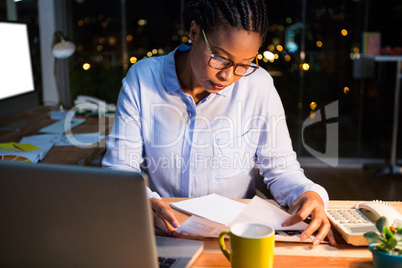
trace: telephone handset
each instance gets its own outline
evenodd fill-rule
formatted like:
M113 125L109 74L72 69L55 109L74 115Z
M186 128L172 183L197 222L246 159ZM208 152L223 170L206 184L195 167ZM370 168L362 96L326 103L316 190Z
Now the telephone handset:
M347 243L358 246L368 245L368 241L362 236L366 232L371 231L378 232L375 223L381 216L386 216L389 224L402 223L402 215L394 208L388 204L381 201L376 200L369 202L361 202L355 205L355 208L349 209L331 209L327 210L328 217L332 224L345 240Z
M114 112L116 108L114 104L108 104L104 101L94 97L83 95L79 95L75 101L74 102L79 111L87 110L91 110L94 112Z

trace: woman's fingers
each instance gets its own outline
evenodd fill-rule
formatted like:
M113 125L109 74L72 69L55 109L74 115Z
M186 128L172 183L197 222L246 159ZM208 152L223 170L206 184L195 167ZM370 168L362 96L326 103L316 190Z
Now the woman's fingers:
M179 225L178 221L174 216L173 210L164 202L160 199L150 198L151 204L153 211L153 217L154 221L155 233L158 235L178 236L176 229Z
M311 236L314 232L318 230L318 232L313 241L313 245L318 245L327 235L329 241L332 245L336 245L336 241L332 232L330 223L325 212L324 206L320 197L317 193L308 191L302 194L292 205L289 210L293 214L285 220L282 224L282 226L290 226L305 220L309 216L311 216L311 220L308 226L302 233L300 237L300 241L304 241Z

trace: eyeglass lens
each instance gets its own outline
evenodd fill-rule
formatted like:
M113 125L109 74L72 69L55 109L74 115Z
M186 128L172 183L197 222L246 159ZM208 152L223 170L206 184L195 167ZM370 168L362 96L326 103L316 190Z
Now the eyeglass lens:
M213 55L210 59L209 64L211 67L217 69L222 70L230 67L234 65L234 63L227 59L216 55ZM250 65L236 65L234 72L236 75L243 76L248 75L255 71L257 67L257 65L253 63Z

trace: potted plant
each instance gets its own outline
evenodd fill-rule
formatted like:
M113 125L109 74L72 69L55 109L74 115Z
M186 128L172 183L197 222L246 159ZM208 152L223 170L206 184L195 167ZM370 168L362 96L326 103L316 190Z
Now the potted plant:
M380 234L373 232L368 232L363 235L370 242L369 249L373 255L373 263L375 268L402 268L402 224L398 224L397 226L389 226L386 217L382 217L377 221L376 226Z

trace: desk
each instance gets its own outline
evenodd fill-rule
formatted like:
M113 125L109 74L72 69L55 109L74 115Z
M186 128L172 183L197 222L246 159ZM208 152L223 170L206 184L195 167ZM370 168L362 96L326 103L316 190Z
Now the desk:
M315 246L309 243L296 243L276 242L274 253L275 254L274 263L274 267L282 268L283 267L289 267L293 268L298 267L315 267L319 268L326 267L355 267L364 268L373 267L371 252L365 247L357 247L347 244L337 232L335 234L338 245L334 247L327 244L323 244ZM218 245L217 239L206 239L204 242L204 249L200 256L195 261L192 267L230 267L230 263L221 252ZM328 208L351 208L358 202L356 201L330 201ZM175 215L180 223L184 222L189 216L181 212L175 210ZM162 198L166 203L176 202L184 200L186 198ZM402 202L388 202L400 212L402 213ZM247 204L250 200L243 200L236 200Z
M0 121L0 124L4 124L23 121L28 123L27 127L19 131L0 131L0 143L11 142L18 142L25 136L36 135L41 133L37 132L42 128L57 121L55 120L51 120L49 116L50 108L48 107L40 106L33 109L13 116ZM55 146L50 150L42 161L45 163L51 163L75 165L88 165L98 156L104 153L106 149L104 140L95 146L87 147L65 146ZM81 133L100 132L102 136L109 134L113 123L113 118L108 117L104 118L86 118L86 121L82 124L72 129L72 133Z

